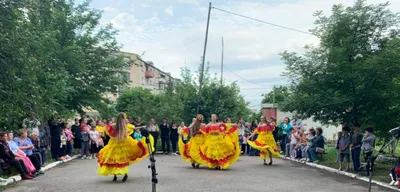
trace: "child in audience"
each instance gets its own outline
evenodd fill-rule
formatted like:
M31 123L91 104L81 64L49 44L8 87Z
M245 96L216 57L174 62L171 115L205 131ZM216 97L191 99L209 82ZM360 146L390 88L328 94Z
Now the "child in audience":
M141 134L140 129L135 129L135 131L133 135L134 139L138 141L140 141L142 139L142 135Z
M87 159L88 157L88 153L87 153L89 150L89 143L90 137L88 132L87 131L88 127L89 126L85 125L82 130L81 137L81 153L82 159ZM86 155L85 153L86 151Z
M67 145L67 136L65 132L65 128L61 130L61 134L60 136L61 140L60 147L59 159L62 161L67 159L66 153Z

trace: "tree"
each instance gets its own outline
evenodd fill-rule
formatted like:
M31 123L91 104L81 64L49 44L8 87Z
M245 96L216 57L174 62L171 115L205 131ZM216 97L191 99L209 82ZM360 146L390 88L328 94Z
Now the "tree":
M98 25L101 15L100 11L90 9L88 2L76 6L72 1L58 1L54 0L42 1L23 0L23 1L10 0L0 4L0 44L0 64L2 68L0 72L0 115L0 126L18 128L24 117L31 111L36 112L38 116L45 118L53 116L60 116L76 111L80 112L83 106L90 106L94 108L103 104L103 94L107 92L116 92L118 86L124 85L126 81L118 74L124 73L123 68L131 65L120 57L114 55L120 48L115 39L116 31L110 26L102 27Z
M304 117L312 117L325 123L336 123L342 120L351 124L360 123L374 126L382 136L388 129L397 125L399 118L399 86L398 82L399 74L392 72L400 69L400 59L399 26L400 22L399 15L391 12L387 8L388 3L375 5L366 5L364 1L359 0L352 6L334 5L331 16L324 16L322 12L316 12L316 28L312 30L313 34L320 38L320 43L315 46L306 46L306 51L303 55L287 52L281 54L283 60L287 66L287 71L284 75L292 81L289 89L292 94L284 101L283 108L287 111L295 112Z
M265 94L263 99L262 102L263 103L280 103L284 102L286 97L289 95L289 91L288 87L284 86L274 86L272 90L267 94Z

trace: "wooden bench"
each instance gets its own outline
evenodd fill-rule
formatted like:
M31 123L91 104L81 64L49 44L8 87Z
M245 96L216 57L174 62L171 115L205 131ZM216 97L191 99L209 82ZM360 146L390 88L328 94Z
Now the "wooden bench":
M322 153L317 153L318 156L319 154L320 159L323 159L323 155L329 154L326 152L326 150Z

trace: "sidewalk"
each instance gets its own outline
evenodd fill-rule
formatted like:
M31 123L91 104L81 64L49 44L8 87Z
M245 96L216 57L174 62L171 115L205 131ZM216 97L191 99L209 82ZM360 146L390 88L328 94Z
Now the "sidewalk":
M14 183L22 180L20 175L14 175L16 176L12 176L7 179L0 178L0 186L6 186L12 183ZM75 159L79 157L81 155L77 155L73 156L69 159L63 161L59 161L51 163L42 168L41 170L45 172L46 171L58 165L63 163L68 162Z
M343 172L345 171L340 171L336 169L329 167L321 165L314 163L307 162L303 161L292 160L291 158L287 157L280 157L283 159L307 165L313 167L320 169L321 169L334 173L346 176L351 178L356 179L367 182L367 183L369 182L369 178L367 177L360 177L359 175L351 173ZM372 181L371 183L377 185L388 188L394 190L400 191L397 187L391 186L385 183L373 180Z

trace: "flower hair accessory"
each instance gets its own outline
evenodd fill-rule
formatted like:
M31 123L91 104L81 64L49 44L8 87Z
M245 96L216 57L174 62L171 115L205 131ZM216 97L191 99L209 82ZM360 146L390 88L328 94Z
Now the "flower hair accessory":
M196 117L197 120L202 121L203 120L203 116L200 114L199 113Z
M126 119L127 119L127 117L126 113L123 113L123 118Z

